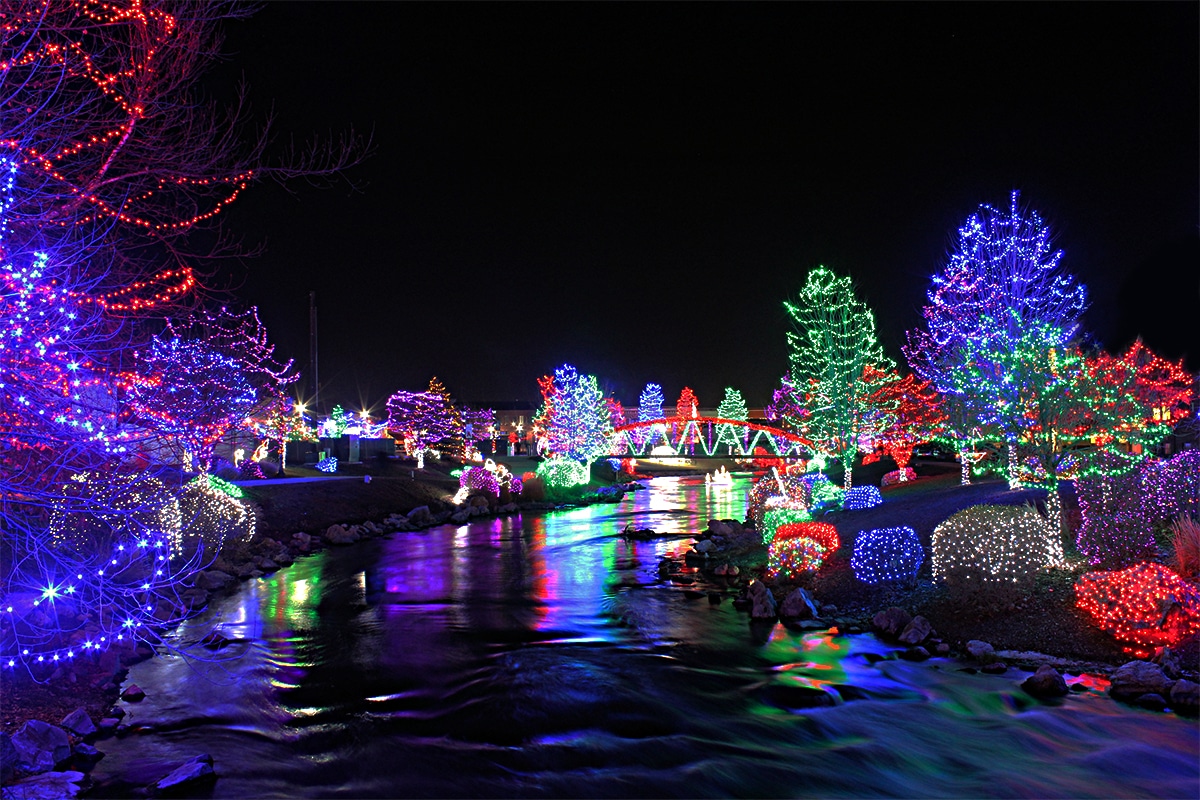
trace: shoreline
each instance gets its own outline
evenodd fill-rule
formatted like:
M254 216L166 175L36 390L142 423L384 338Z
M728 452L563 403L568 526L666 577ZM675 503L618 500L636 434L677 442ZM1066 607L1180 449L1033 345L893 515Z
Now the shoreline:
M539 501L454 507L444 501L458 481L439 469L417 477L374 476L367 480L306 481L289 478L272 483L248 482L243 486L261 524L251 542L227 546L209 568L197 574L191 597L202 608L213 595L236 592L242 582L284 568L307 554L407 530L417 530L481 516L505 516L523 511L543 511L580 505ZM79 707L96 723L92 731L72 731L71 746L86 745L84 758L71 757L72 769L88 769L95 743L120 732L119 700L131 666L156 655L150 647L141 645L115 650L115 656L98 659L99 673L76 669L65 682L37 684L30 679L4 681L0 733L12 735L29 719L58 726ZM743 597L752 583L764 583L781 606L787 594L798 588L796 582L767 582L763 576L765 547L737 553L719 553L681 565L704 584L698 588L723 586L727 594L738 590ZM839 608L822 598L820 585L813 588L821 613L796 628L784 619L789 628L814 631L835 629L846 634L873 633L892 645L900 631L882 632L872 618L888 608L899 607L920 617L921 607L904 607L905 593L867 597L858 607ZM1102 660L1077 659L1051 651L999 647L992 652L1007 666L1032 672L1042 665L1070 674L1109 678L1122 664L1136 660L1113 647L1110 658ZM378 495L385 498L407 496L410 502L386 511L377 502L363 504L365 513L350 521L338 509L347 505L322 503L322 496L332 490L338 494ZM961 639L931 637L936 654L981 668L989 661L976 659ZM737 577L713 574L721 564L744 564ZM709 530L694 533L698 543L711 535ZM308 506L288 502L305 495ZM640 477L650 479L664 475L657 471ZM310 524L302 528L292 523L301 519ZM668 474L682 475L681 470L671 469ZM341 519L325 524L334 515ZM693 470L691 476L706 474Z

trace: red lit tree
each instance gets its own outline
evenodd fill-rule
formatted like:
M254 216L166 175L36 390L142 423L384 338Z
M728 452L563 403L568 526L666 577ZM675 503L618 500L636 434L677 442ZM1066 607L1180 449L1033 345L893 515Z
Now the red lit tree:
M942 398L928 381L921 380L911 373L902 378L885 382L880 390L884 403L895 411L890 415L890 422L875 434L875 444L895 461L900 472L900 481L906 480L906 469L915 447L940 435L945 429L947 417L942 405Z

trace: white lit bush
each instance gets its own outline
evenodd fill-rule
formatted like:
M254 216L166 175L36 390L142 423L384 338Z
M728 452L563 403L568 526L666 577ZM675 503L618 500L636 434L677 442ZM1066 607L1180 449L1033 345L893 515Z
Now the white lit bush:
M1033 506L977 505L958 512L936 526L932 539L932 569L935 579L941 581L953 594L964 595L982 594L1013 596L1032 587L1034 577L1040 568L1061 563L1061 546L1058 535Z

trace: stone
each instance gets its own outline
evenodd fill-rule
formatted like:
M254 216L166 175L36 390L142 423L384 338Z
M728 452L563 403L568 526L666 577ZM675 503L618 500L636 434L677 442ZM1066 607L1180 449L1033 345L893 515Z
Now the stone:
M912 646L918 645L926 640L932 634L933 630L931 625L927 619L922 616L917 615L905 626L897 638L902 643Z
M748 586L748 599L750 603L750 615L752 619L776 619L778 615L777 604L769 588L763 582L755 580Z
M306 552L310 549L312 541L312 536L304 532L297 532L292 535L292 546L301 551Z
M708 531L710 535L728 538L733 534L731 527L722 521L713 519L708 521Z
M470 508L465 508L460 509L452 514L450 518L453 523L460 524L466 523L471 515Z
M1167 676L1173 679L1186 678L1193 681L1200 680L1200 632L1190 636L1171 646L1162 648L1155 658L1162 668Z
M895 638L912 620L911 614L902 608L893 606L883 611L876 613L872 619L872 628L876 633L886 637Z
M107 735L115 732L120 723L119 719L115 717L107 717L100 720L98 724L99 731L103 734Z
M498 507L496 510L498 514L513 514L519 512L519 506L513 502L509 502Z
M994 648L990 643L979 640L969 640L966 645L966 649L969 655L977 661L983 664L994 662L997 658Z
M1170 707L1178 714L1188 716L1195 716L1200 715L1200 684L1186 679L1178 679L1170 690L1169 701Z
M1169 688L1169 679L1159 665L1140 660L1126 663L1117 669L1110 677L1109 695L1116 699L1129 702L1147 693L1165 695Z
M819 616L816 605L808 591L802 587L797 587L785 597L778 615L783 618L804 620L813 619Z
M340 524L333 524L327 528L322 537L327 544L336 545L348 545L358 541L360 537L356 531Z
M129 702L139 702L145 698L145 693L137 684L131 684L121 693L120 698Z
M46 772L26 778L12 785L5 785L0 794L1 800L58 800L76 797L81 790L84 773L74 770L59 772Z
M422 526L430 524L432 516L429 507L426 505L417 507L408 512L406 516L410 523L418 526Z
M96 727L84 707L79 707L65 717L60 723L62 727L80 736L87 736L97 731Z
M27 766L30 772L48 772L70 757L71 750L69 736L63 729L38 720L28 720L11 738L11 743L16 750L19 762Z
M79 742L74 746L73 751L74 760L77 764L82 762L82 765L93 764L104 757L104 753L100 751L92 745L85 742Z
M12 742L10 734L0 731L0 783L7 784L15 774L19 760L19 754Z
M914 661L923 661L928 659L932 656L927 649L921 646L911 646L898 653L898 657L905 660Z
M204 754L195 757L176 768L165 777L151 785L150 790L152 795L160 795L170 792L176 792L185 787L189 788L199 783L215 780L216 776L211 755Z
M938 656L948 656L951 650L951 646L945 642L941 642L936 645L935 651Z
M1000 661L995 661L984 665L980 669L980 671L986 674L1000 675L1006 673L1008 668L1004 662Z
M720 593L715 591L711 591L707 593L708 601L710 605L719 605L722 600Z
M221 590L234 581L234 577L228 573L217 570L204 570L196 574L194 582L194 587L208 591L216 591Z
M711 540L705 539L697 542L693 547L696 552L707 554L716 550L716 545Z
M1065 679L1055 668L1047 664L1043 664L1038 667L1033 675L1022 682L1021 687L1029 694L1038 698L1052 698L1065 696L1069 692Z

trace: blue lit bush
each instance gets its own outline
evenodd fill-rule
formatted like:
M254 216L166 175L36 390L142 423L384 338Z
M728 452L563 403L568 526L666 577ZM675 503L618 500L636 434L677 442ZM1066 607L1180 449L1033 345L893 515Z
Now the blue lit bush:
M862 510L872 508L882 504L883 500L878 487L868 485L852 488L844 492L842 505L845 510Z
M924 550L914 529L906 526L862 531L855 537L851 559L851 566L856 577L861 581L871 584L887 582L912 582L924 561Z

